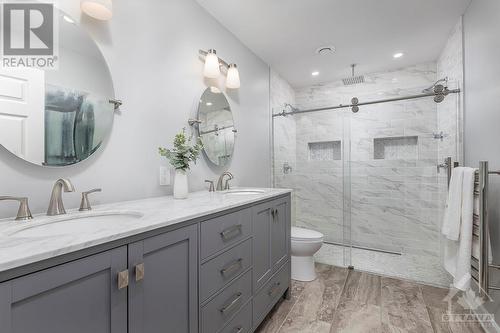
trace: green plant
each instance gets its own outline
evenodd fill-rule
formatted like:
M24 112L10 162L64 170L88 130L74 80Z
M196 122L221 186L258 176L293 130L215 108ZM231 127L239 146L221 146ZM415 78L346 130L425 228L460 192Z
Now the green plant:
M186 136L185 129L184 127L182 131L175 136L173 144L174 148L173 149L159 148L159 154L167 158L172 166L177 170L181 170L185 171L190 169L190 162L196 163L197 157L198 159L200 153L203 148L203 145L200 138L197 138L195 145L191 145L191 138L187 139Z

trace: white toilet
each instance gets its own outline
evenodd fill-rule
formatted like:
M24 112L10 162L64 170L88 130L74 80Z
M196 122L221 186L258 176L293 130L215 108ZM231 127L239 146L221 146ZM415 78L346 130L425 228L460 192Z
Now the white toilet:
M291 234L291 278L298 281L312 281L316 279L316 275L313 255L322 247L324 235L322 233L312 230L296 227L292 227Z

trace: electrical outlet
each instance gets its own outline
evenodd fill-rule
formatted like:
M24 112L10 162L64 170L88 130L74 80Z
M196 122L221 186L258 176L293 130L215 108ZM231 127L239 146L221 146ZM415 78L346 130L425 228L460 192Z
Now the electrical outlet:
M170 172L169 168L164 166L160 166L159 173L159 180L160 186L167 186L171 184L170 179Z

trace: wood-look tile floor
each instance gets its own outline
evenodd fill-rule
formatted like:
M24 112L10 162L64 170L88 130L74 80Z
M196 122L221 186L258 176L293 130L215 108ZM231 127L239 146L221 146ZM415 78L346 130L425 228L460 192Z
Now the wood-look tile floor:
M442 320L444 314L451 312L455 314L470 313L457 302L459 294L454 295L450 303L446 300L449 293L448 289L426 286L402 280L384 277L327 265L317 264L318 278L312 282L292 282L291 300L281 300L255 332L262 333L286 332L309 333L334 333L338 332L355 333L375 332L379 333L406 332L424 333L429 332L466 333L484 332L478 323L467 324L451 323Z

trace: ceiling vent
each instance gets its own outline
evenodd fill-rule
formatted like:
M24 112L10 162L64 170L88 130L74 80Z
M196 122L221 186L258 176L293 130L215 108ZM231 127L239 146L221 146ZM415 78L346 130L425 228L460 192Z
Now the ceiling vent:
M331 46L323 46L316 49L316 53L320 55L329 55L333 54L336 50L335 47L330 45Z

